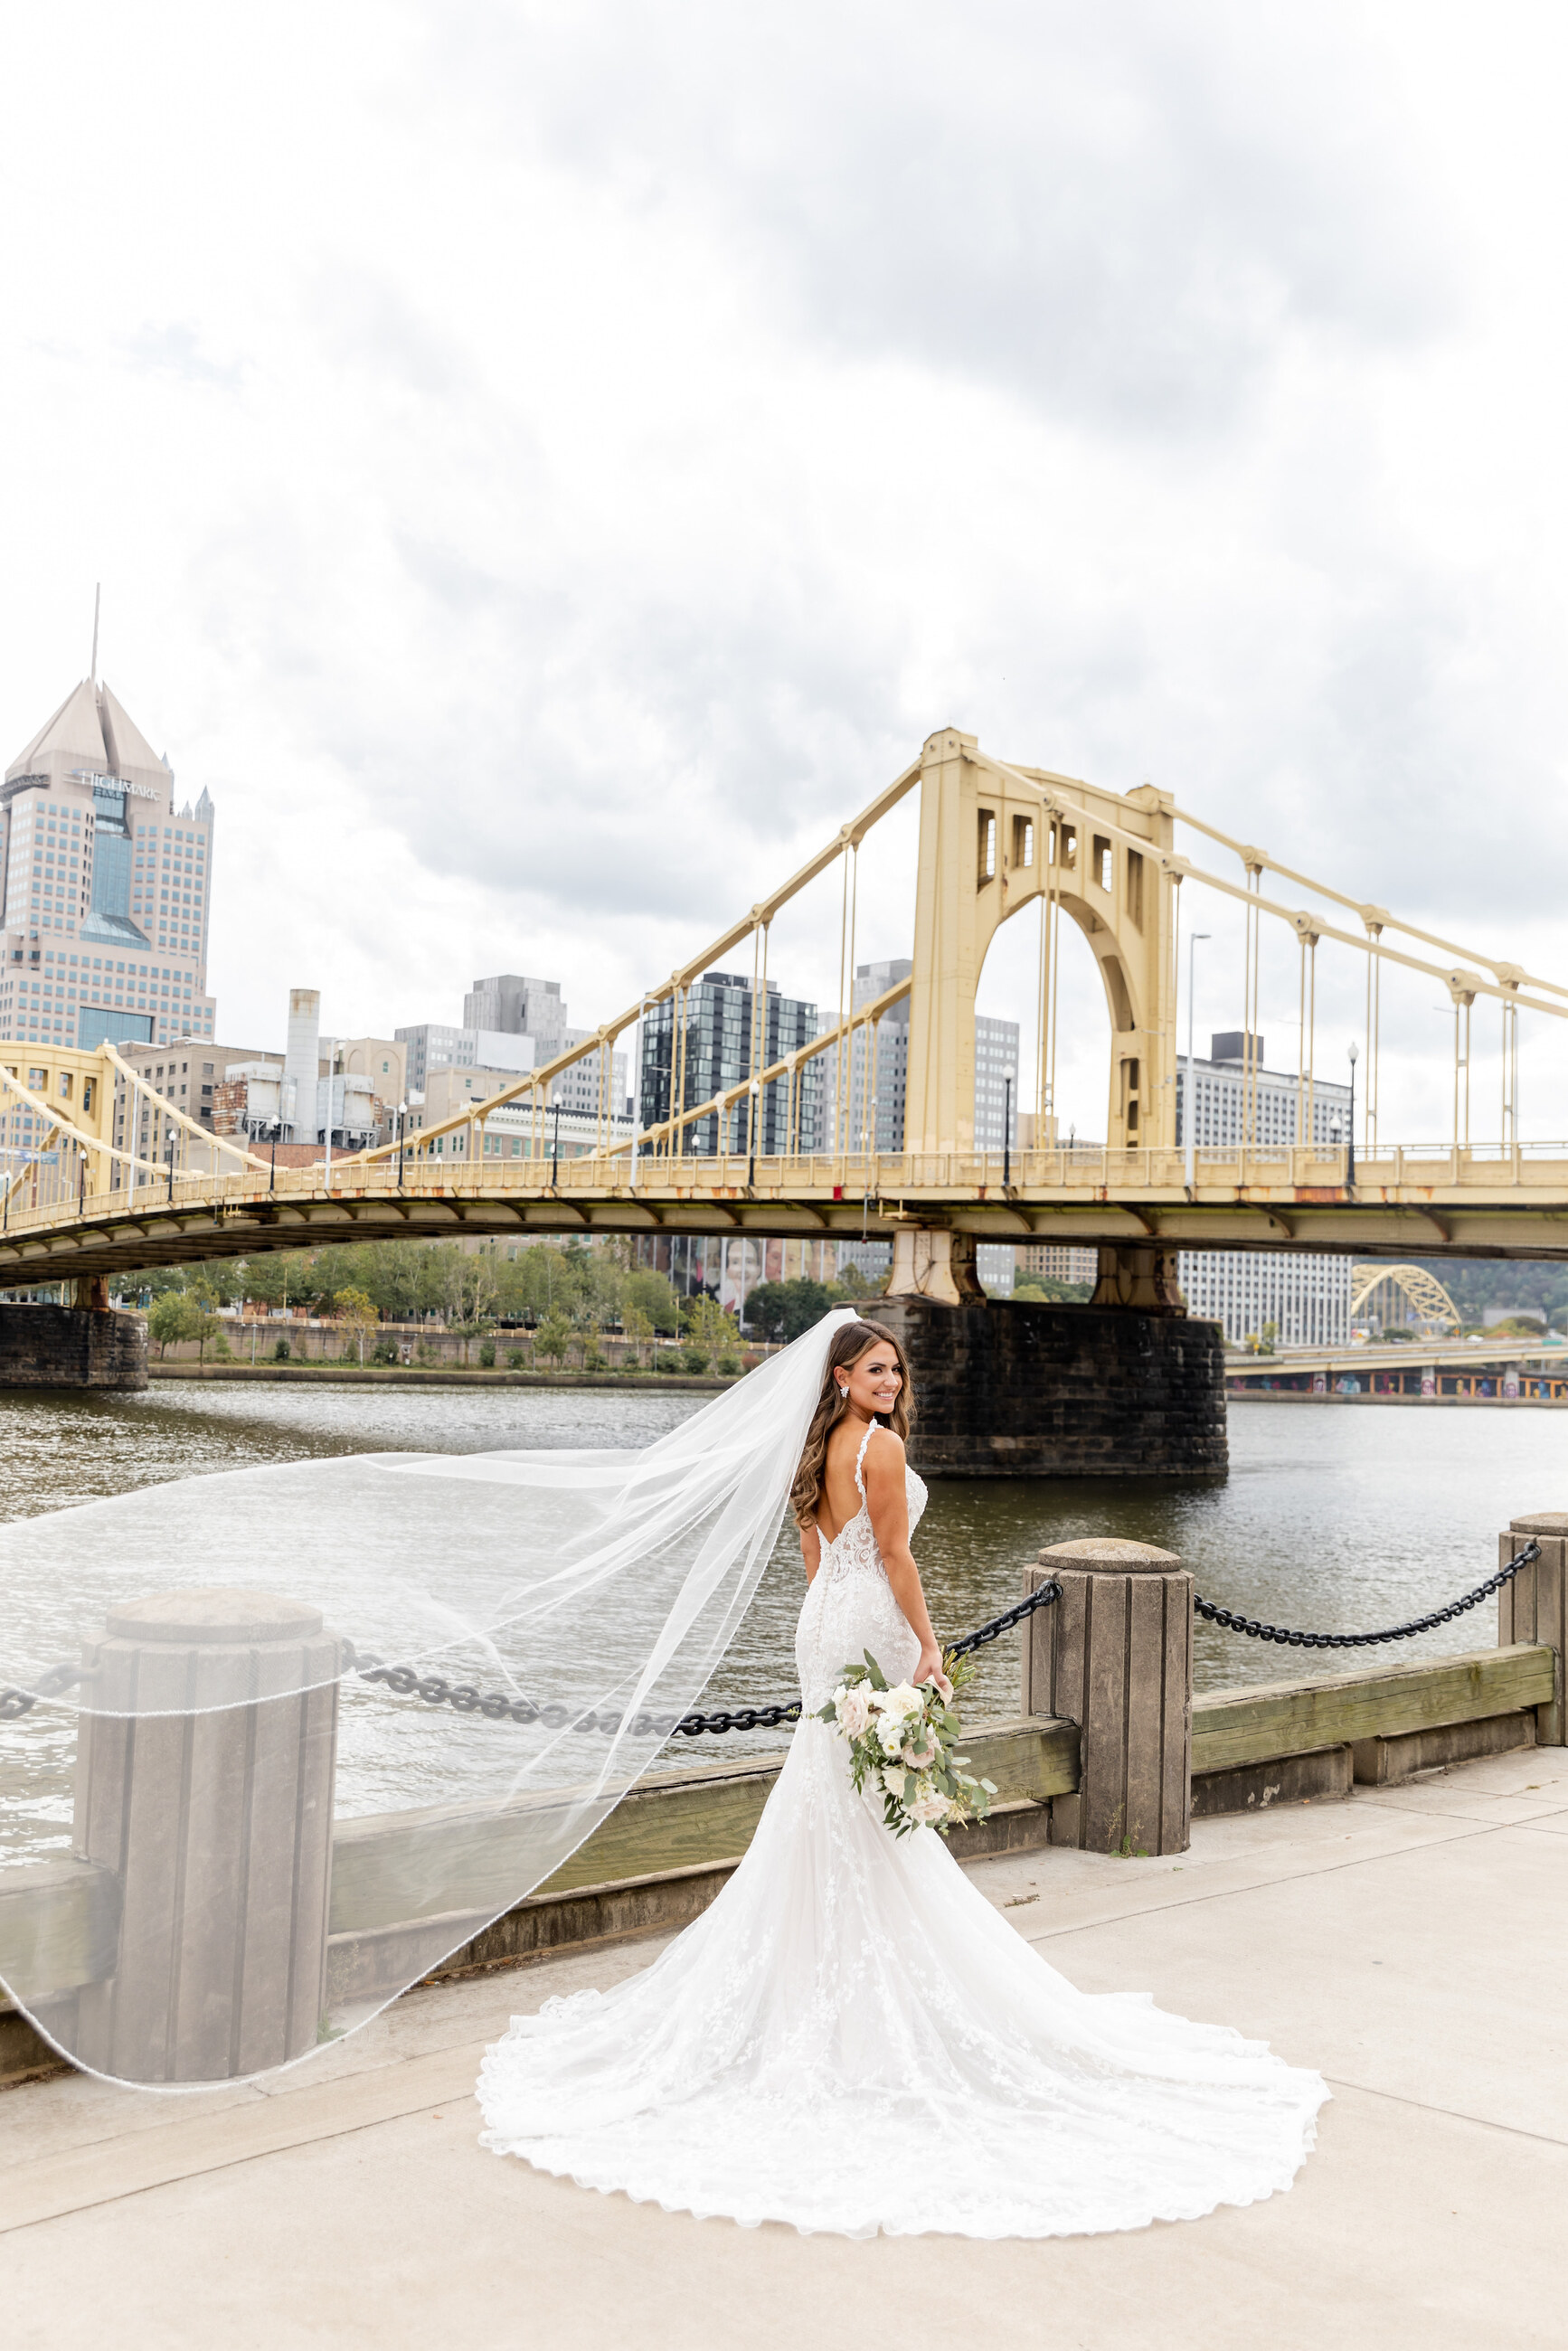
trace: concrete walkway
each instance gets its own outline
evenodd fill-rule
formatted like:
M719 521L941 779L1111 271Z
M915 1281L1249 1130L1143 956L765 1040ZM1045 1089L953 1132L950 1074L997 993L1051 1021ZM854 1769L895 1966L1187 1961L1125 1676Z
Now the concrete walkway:
M71 2076L0 2096L0 2331L8 2348L253 2346L621 2344L648 2351L723 2343L778 2351L915 2327L920 2340L1071 2351L1348 2351L1562 2346L1568 2335L1562 2221L1568 2179L1568 1750L1528 1750L1333 1803L1201 1824L1180 1863L1040 1854L977 1864L976 1880L1024 1935L1085 1989L1149 1988L1164 2007L1231 2024L1331 2077L1319 2147L1291 2194L1248 2210L1118 2237L988 2245L936 2238L855 2243L694 2220L577 2189L479 2151L471 2089L481 2048L514 2011L644 1964L649 1942L413 1994L359 2037L273 2090L183 2097L115 2092Z

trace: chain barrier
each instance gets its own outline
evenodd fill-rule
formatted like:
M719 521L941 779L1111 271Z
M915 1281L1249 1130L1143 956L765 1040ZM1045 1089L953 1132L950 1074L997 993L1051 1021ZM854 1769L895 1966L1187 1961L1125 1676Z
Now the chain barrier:
M463 1715L612 1737L628 1728L633 1736L695 1737L789 1725L800 1719L800 1701L780 1701L680 1717L640 1712L629 1720L625 1713L608 1708L577 1715L559 1701L542 1704L502 1691L485 1693L473 1685L391 1664L369 1652L360 1652L343 1639L344 1673ZM1256 1640L1306 1648L1334 1649L1381 1645L1416 1637L1457 1618L1492 1596L1542 1555L1540 1542L1532 1538L1511 1560L1470 1592L1443 1608L1399 1625L1375 1632L1329 1634L1288 1629L1249 1618L1195 1595L1194 1611L1207 1621ZM972 1654L1061 1597L1061 1585L1051 1577L1020 1603L948 1646L946 1654L957 1657ZM60 1665L40 1677L36 1689L0 1687L0 1721L18 1719L44 1698L60 1694L85 1677L83 1667Z
M418 1697L425 1705L447 1707L460 1715L610 1736L628 1728L633 1736L693 1737L784 1727L800 1719L800 1700L780 1701L682 1716L640 1712L629 1720L624 1712L606 1708L575 1716L559 1701L543 1704L503 1691L484 1693L476 1686L388 1663L370 1651L361 1652L346 1638L342 1639L343 1671L367 1682L382 1684L392 1695ZM1060 1586L1051 1578L1023 1602L951 1646L946 1654L961 1656L985 1646L1060 1595ZM37 1690L0 1689L0 1720L19 1719L44 1697L56 1695L83 1678L82 1669L60 1666L40 1677Z
M1047 1579L1022 1602L949 1646L945 1654L956 1657L967 1656L988 1645L1041 1608L1051 1604L1061 1598L1061 1585L1053 1577Z
M16 1719L27 1713L43 1698L60 1694L86 1677L84 1668L59 1664L39 1677L37 1687L31 1690L13 1687L0 1687L0 1721Z
M1416 1637L1451 1621L1492 1596L1542 1555L1540 1542L1533 1539L1492 1576L1457 1601L1441 1609L1400 1625L1376 1632L1337 1634L1311 1633L1283 1628L1249 1619L1195 1595L1194 1611L1208 1621L1249 1637L1277 1644L1320 1649L1375 1646Z

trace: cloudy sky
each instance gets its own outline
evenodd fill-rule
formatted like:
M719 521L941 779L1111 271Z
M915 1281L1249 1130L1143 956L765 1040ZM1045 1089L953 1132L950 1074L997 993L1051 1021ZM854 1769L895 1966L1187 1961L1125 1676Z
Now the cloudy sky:
M289 984L315 983L340 1033L457 1016L471 977L501 967L559 977L578 1021L613 1013L784 873L950 722L1002 753L1126 788L1145 780L1325 880L1568 981L1563 767L1564 34L1548 6L1105 5L761 0L756 5L275 1L266 11L83 5L6 16L0 735L11 758L88 665L94 580L105 587L100 669L188 788L219 805L213 979L227 1040L276 1044ZM1384 1132L1423 1137L1445 1118L1449 1026L1437 984L1413 980L1390 1005ZM1102 1133L1103 1016L1076 967L1063 1041L1063 1116ZM867 855L862 953L907 951L908 824ZM773 970L800 992L833 998L837 918L823 900L775 941ZM1568 1076L1557 1027L1526 1037L1526 1128L1568 1134ZM1196 1001L1199 1033L1239 1019L1239 959L1218 914ZM1281 940L1264 981L1269 1060L1295 1065L1295 949ZM1323 968L1319 1037L1331 1061L1359 1025L1360 968ZM1023 938L997 949L985 1002L1029 1016Z

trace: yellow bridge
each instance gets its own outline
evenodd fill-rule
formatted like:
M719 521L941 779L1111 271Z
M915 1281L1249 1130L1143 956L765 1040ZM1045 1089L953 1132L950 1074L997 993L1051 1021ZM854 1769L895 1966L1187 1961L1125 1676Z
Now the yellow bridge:
M1520 1012L1568 1019L1568 987L1403 923L1218 831L1151 787L1123 795L986 754L973 737L947 728L796 874L586 1042L409 1142L276 1171L264 1153L212 1134L157 1094L117 1052L0 1044L4 1108L31 1113L35 1150L6 1164L0 1203L0 1287L77 1280L82 1304L115 1270L365 1238L582 1232L892 1239L891 1291L956 1305L977 1295L973 1250L982 1241L1099 1246L1102 1303L1173 1309L1175 1251L1215 1248L1348 1252L1373 1259L1471 1255L1568 1259L1568 1145L1521 1143L1507 1071L1517 1068ZM1301 1136L1312 1136L1317 947L1326 939L1365 956L1366 1064L1362 1144L1270 1144L1258 1112L1258 1073L1245 1066L1240 1139L1225 1150L1177 1146L1177 993L1182 892L1193 883L1239 902L1245 925L1244 1034L1257 1032L1260 943L1266 920L1294 934L1301 974ZM995 935L1030 906L1039 913L1035 1146L982 1153L975 1146L976 989ZM1455 1014L1453 1111L1448 1140L1412 1150L1378 1137L1380 983L1388 965L1422 974L1445 988ZM824 875L840 893L840 1012L808 1046L765 1067L762 1021L771 925L789 902ZM860 851L873 829L911 792L921 795L910 977L852 1011ZM1061 1146L1053 1117L1062 918L1076 924L1095 956L1111 1019L1105 1144ZM748 945L758 976L748 1065L738 1082L701 1102L687 1099L685 1027L691 990L715 963ZM672 1115L631 1141L612 1139L610 1057L616 1040L668 1002ZM852 1149L854 1057L873 1067L876 1027L907 996L909 1031L904 1151ZM748 1107L769 1087L789 1143L801 1137L802 1071L823 1055L839 1148L768 1155L691 1147L700 1120L724 1138L757 1133ZM1469 1093L1470 1008L1487 998L1501 1007L1506 1095L1500 1140L1471 1143ZM551 1081L573 1061L599 1061L601 1147L555 1162L546 1106ZM1238 873L1215 873L1175 852L1178 820L1236 857ZM138 1155L142 1104L183 1139L177 1165ZM519 1102L534 1112L527 1148L501 1157L489 1116ZM1288 904L1280 889L1309 893L1316 910Z

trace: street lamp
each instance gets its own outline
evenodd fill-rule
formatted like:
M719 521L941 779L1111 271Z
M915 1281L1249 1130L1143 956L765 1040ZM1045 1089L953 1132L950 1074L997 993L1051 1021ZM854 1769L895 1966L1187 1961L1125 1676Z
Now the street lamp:
M1355 1073L1359 1052L1358 1045L1353 1040L1347 1048L1351 1074L1349 1116L1347 1137L1347 1158L1346 1188L1354 1191L1355 1181L1354 1148L1354 1121Z
M1012 1090L1016 1073L1013 1066L1009 1065L1004 1069L1004 1130L1003 1151L1004 1165L1003 1175L1004 1190L1010 1189L1010 1134Z
M1190 1198L1195 1187L1196 1175L1195 1146L1196 1121L1196 1093L1194 1071L1195 958L1196 945L1209 938L1211 935L1193 933L1189 936L1189 978L1188 1029L1186 1081L1186 1097L1183 1111L1186 1189Z

